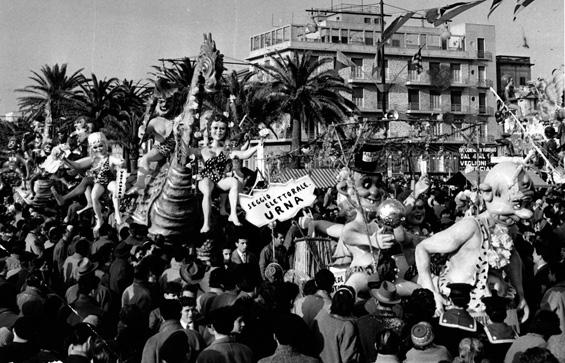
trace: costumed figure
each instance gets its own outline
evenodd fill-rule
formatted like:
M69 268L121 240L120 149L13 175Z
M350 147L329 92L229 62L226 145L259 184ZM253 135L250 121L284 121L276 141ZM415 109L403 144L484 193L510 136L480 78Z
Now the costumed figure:
M191 232L192 225L188 221L196 217L197 205L197 198L194 187L194 170L193 127L199 125L199 120L202 109L204 95L218 92L221 88L221 78L223 70L223 57L217 49L210 35L205 35L203 44L200 49L200 53L194 64L194 70L187 96L182 112L173 122L173 135L174 145L171 144L171 156L149 181L144 193L139 195L132 217L139 224L147 225L150 234L156 236L160 235L165 238L176 237Z
M226 176L226 169L231 158L246 159L252 156L262 144L262 140L259 145L244 151L238 150L230 150L226 142L228 139L228 120L221 114L215 113L208 111L202 115L202 120L209 123L209 134L212 140L209 146L204 147L201 152L204 163L204 167L201 173L202 178L197 185L203 196L202 206L203 214L203 225L200 231L202 233L207 233L210 229L210 220L212 200L212 192L215 186L228 193L230 208L230 212L228 220L237 226L241 225L237 215L237 208L240 185L239 180L232 176Z
M491 295L491 290L496 290L499 296L511 296L514 290L519 301L518 309L523 311L522 322L528 318L529 310L524 295L522 283L522 263L518 254L513 247L513 241L507 230L519 220L532 218L533 212L527 207L533 195L533 183L520 164L509 162L503 162L495 166L487 175L480 188L486 207L485 211L477 216L465 217L446 230L439 232L416 245L416 262L420 285L432 291L436 301L436 307L440 313L446 304L445 297L449 296L449 283L466 283L473 286L469 309L476 317L484 318L484 305L481 299ZM434 277L430 269L430 256L435 253L451 255L439 275ZM511 282L512 286L508 285L507 280Z
M100 199L106 189L112 193L112 199L117 225L122 223L119 207L119 201L117 193L115 178L115 171L123 165L124 161L113 156L109 155L108 145L108 141L103 133L99 132L94 132L88 136L88 141L90 152L90 156L74 161L68 159L64 156L63 161L72 168L82 170L87 169L86 177L83 180L73 191L65 196L60 196L56 190L52 187L52 191L59 205L64 204L67 200L83 192L87 200L87 206L82 211L93 207L95 215L96 223L93 229L95 233L99 230L103 223L102 210Z
M2 165L1 173L7 172L14 173L18 175L22 180L29 174L28 169L28 164L22 155L18 151L18 143L16 138L17 137L13 136L8 139L7 151L3 152L7 159Z
M153 138L156 144L144 155L140 158L137 173L137 180L133 187L128 190L126 194L142 194L145 190L147 177L149 176L151 163L156 162L158 166L155 169L159 169L166 160L168 160L175 148L176 143L173 131L174 120L170 120L173 107L174 95L178 90L163 79L158 79L155 83L155 90L152 99L148 104L148 108L145 114L146 118L138 130L138 137L143 142L149 138ZM154 113L156 117L150 118Z
M354 163L348 169L341 172L341 180L336 187L341 195L345 196L347 201L338 201L339 205L351 205L355 207L356 213L353 219L344 225L325 221L312 221L312 227L332 237L339 238L334 257L343 263L352 258L346 273L346 284L355 288L357 293L368 291L367 281L368 276L378 273L381 280L388 280L395 283L399 294L406 296L410 294L418 285L400 278L408 268L407 258L403 253L405 246L410 246L413 242L408 240L409 236L401 225L405 210L402 203L393 199L386 199L386 191L382 176L378 171L378 167L382 164L378 158L376 149L371 145L366 144L355 155Z

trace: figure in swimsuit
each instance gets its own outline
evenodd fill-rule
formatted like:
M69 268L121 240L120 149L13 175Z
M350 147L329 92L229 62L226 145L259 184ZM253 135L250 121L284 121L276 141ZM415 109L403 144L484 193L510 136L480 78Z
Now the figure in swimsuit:
M241 224L237 216L237 208L240 185L239 181L235 178L226 176L226 167L229 160L237 157L240 159L246 159L252 156L262 144L262 140L258 146L242 151L230 150L226 147L226 143L228 132L228 122L222 115L214 113L211 111L206 111L201 118L201 122L211 122L209 134L212 140L210 145L203 148L201 152L204 163L204 168L201 173L202 177L198 184L199 189L203 195L202 207L203 211L203 225L200 231L202 233L206 233L210 231L211 195L214 188L217 185L221 190L229 192L228 198L230 206L230 214L227 220L239 227Z
M102 210L100 199L106 189L112 193L112 198L116 220L117 224L122 224L121 216L119 210L119 200L117 194L114 170L119 167L123 166L124 161L109 155L108 142L104 134L96 131L88 136L88 140L90 156L74 161L69 160L65 158L63 160L69 167L76 169L88 169L86 178L72 191L64 197L60 196L54 188L51 189L59 205L63 205L70 198L83 192L87 200L87 206L78 213L93 207L96 219L96 223L93 229L95 233L99 230L103 223Z

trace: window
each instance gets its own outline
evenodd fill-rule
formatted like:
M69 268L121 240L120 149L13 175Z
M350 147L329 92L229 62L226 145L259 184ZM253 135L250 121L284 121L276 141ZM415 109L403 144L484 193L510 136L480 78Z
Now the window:
M452 91L451 94L451 111L454 112L460 112L462 111L462 107L461 103L462 99L462 93L458 91Z
M380 24L380 20L381 19L377 18L372 19L374 20L374 24Z
M377 108L381 110L388 110L388 96L389 96L388 92L385 92L383 97L383 93L377 90ZM384 96L384 100L385 104L383 108L383 98Z
M342 29L341 32L341 43L346 44L348 44L348 30L346 29Z
M430 106L432 110L441 110L441 93L439 92L434 91L430 91Z
M331 42L334 43L339 43L340 41L339 33L339 29L331 29Z
M419 34L406 34L405 37L405 43L406 47L410 47L413 48L418 47L418 44Z
M367 24L371 24L371 18L364 18L364 23Z
M372 46L374 43L374 38L373 31L365 31L365 45L367 45Z
M484 114L487 113L486 98L486 93L479 93L479 99L478 97L479 103L479 112L480 114Z
M357 107L362 108L363 106L363 88L361 87L354 87L352 90L352 101L354 102Z
M364 36L363 31L355 30L350 30L349 34L350 38L350 43L353 44L364 44Z
M415 67L409 60L408 65L408 80L411 81L418 81L420 80L420 76L417 71L417 67Z
M429 65L429 73L432 74L438 74L440 70L440 63L436 62L430 62Z
M520 77L519 80L519 85L521 86L525 86L526 84L526 78L524 77Z
M459 64L451 64L451 77L452 81L456 83L460 83L462 82L461 71L461 65Z
M351 78L355 79L359 79L363 78L364 75L363 70L363 62L362 58L351 58L352 62L356 65L351 67Z
M390 45L393 47L401 47L401 45L404 39L404 34L400 34L396 33L392 35L390 39Z
M432 48L437 49L441 47L441 40L439 35L428 34L426 45L427 48Z
M478 75L479 83L481 84L485 83L486 79L486 67L484 66L479 66L478 69Z
M419 110L419 91L417 90L409 90L408 95L409 110Z

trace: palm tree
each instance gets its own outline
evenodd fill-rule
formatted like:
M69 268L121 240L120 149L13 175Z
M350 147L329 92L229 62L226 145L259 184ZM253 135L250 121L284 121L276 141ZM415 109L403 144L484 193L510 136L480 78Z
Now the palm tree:
M92 74L90 79L81 84L82 96L77 104L80 109L80 114L87 117L91 121L94 123L97 128L103 127L105 118L110 115L117 116L120 110L115 97L118 91L117 84L119 79L115 78L105 79L99 80L95 74Z
M271 77L270 85L274 90L279 101L281 111L289 114L292 122L292 141L291 148L294 153L294 167L299 167L300 162L296 153L300 148L302 127L306 126L308 130L312 130L316 125L339 122L357 111L355 104L344 97L342 93L351 93L351 89L346 84L344 80L332 69L327 69L326 65L332 62L331 58L316 59L311 57L310 53L299 53L295 51L290 55L284 57L279 54L271 58L275 64L268 64L258 67Z
M80 87L85 81L85 77L81 74L82 68L69 75L67 73L67 64L55 64L54 66L44 65L39 72L32 71L33 76L29 77L35 83L15 91L27 94L26 96L19 97L18 102L21 111L25 113L30 120L45 114L45 136L49 136L51 126L54 120L57 128L61 118L77 115L76 104L80 91Z
M242 123L241 132L244 133L250 132L254 135L258 130L257 125L263 124L274 132L269 125L280 117L279 101L277 97L277 93L270 83L263 83L252 80L255 73L251 72L239 76L235 70L225 78L226 89L230 96L233 96L233 102L231 105L231 111L236 124Z

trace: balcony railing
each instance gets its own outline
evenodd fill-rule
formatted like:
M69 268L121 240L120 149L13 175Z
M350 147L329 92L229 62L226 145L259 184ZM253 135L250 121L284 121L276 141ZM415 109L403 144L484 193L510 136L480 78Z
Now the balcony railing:
M477 83L477 84L478 87L482 87L486 88L493 87L493 81L489 79L479 79Z
M492 54L491 52L483 51L477 51L477 58L480 59L492 60L493 58Z
M363 98L352 98L353 103L358 107L361 108L365 107L364 106Z
M420 106L419 102L409 102L408 107L409 107L408 110L411 111L416 111L420 110Z
M486 114L493 115L494 113L494 108L492 107L490 107L479 105L478 113L481 114Z
M454 112L462 112L462 105L460 104L451 104L451 111Z

